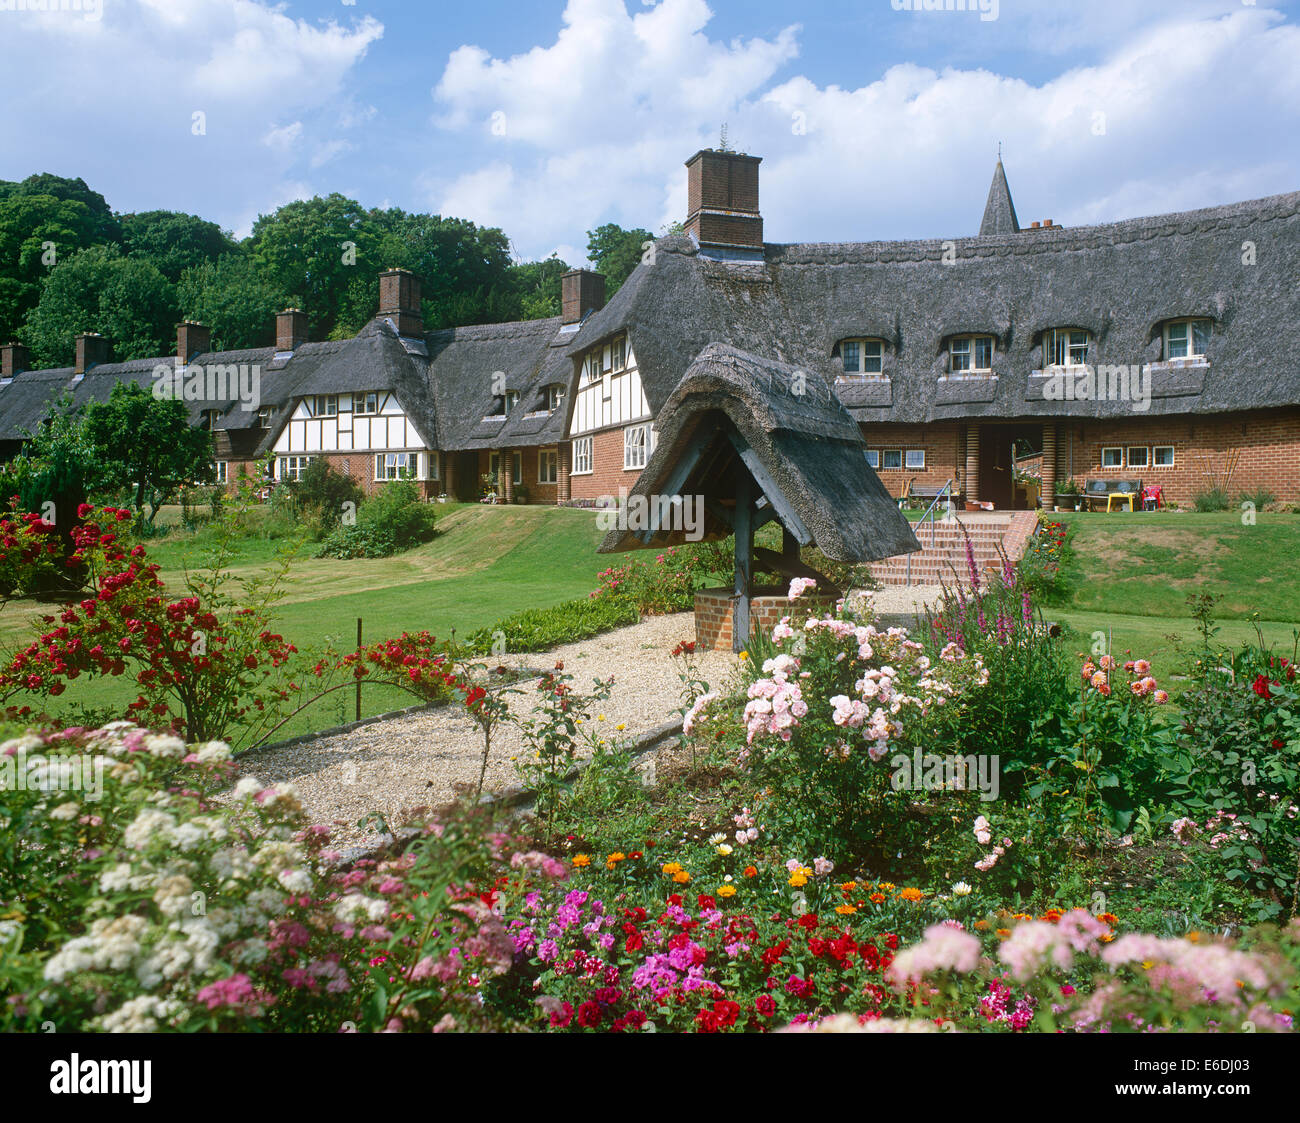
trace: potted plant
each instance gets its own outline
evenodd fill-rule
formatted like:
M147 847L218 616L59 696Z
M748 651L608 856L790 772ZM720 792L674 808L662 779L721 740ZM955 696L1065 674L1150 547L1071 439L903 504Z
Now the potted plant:
M1077 482L1072 477L1057 486L1055 498L1058 510L1069 511L1079 511L1082 501L1082 490Z

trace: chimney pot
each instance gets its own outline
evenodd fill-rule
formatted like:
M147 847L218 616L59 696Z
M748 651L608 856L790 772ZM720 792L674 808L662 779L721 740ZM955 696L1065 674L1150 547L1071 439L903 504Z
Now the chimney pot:
M281 353L296 351L300 345L308 341L308 322L306 314L297 308L289 308L278 314L276 320L276 351Z
M1054 226L1053 220L1049 219L1048 220L1044 220L1043 225L1046 228L1050 228Z
M109 340L101 334L92 332L76 335L76 353L74 375L82 376L94 367L107 361L109 352Z
M603 274L590 270L574 269L561 276L562 298L562 323L567 324L579 323L590 313L599 311L604 307L606 278Z
M702 248L761 251L763 247L763 225L759 207L759 157L705 149L698 152L686 162L688 173L688 214L686 229Z
M380 288L379 317L393 320L400 337L418 337L424 334L422 311L422 287L419 278L407 269L391 268L379 274Z
M31 351L24 345L15 341L0 347L0 378L9 379L31 368Z

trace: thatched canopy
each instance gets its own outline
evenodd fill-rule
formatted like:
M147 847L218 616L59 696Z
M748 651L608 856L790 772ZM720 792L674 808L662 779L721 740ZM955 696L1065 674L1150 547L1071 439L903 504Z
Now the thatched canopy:
M680 544L688 540L679 518L668 527L638 526L632 512L657 506L649 497L703 496L705 541L729 537L735 527L738 489L746 486L757 501L754 526L775 517L801 545L815 545L831 560L864 562L916 551L921 548L896 504L867 463L859 428L823 380L792 366L716 343L707 345L693 361L657 418L658 445L628 498L628 528L611 530L599 548L602 553Z

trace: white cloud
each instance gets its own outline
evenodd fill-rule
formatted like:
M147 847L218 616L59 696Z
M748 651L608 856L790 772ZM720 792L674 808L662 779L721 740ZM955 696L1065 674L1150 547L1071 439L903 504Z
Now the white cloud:
M263 138L263 144L277 151L286 152L294 148L300 142L303 131L302 121L295 121L290 124L271 128Z
M351 142L341 139L333 139L319 146L311 158L310 165L314 170L321 167L354 148Z
M1171 15L1123 0L1030 9L1015 30L1043 44L1060 38L1106 45L1095 60L1034 83L980 69L933 69L902 62L859 89L841 89L799 75L771 84L777 72L798 55L795 27L772 38L718 43L705 34L711 14L702 0L669 0L631 15L622 0L569 0L556 43L502 61L473 46L453 52L435 90L441 127L463 137L478 166L430 186L441 210L507 228L521 249L537 253L605 220L653 226L686 216L684 160L728 122L731 146L764 156L762 187L766 234L771 241L947 236L976 232L1000 139L1022 222L1047 217L1069 224L1196 207L1300 186L1300 154L1267 141L1300 132L1300 32L1276 12L1218 0L1195 0ZM922 27L927 19L952 34L954 14L905 15Z

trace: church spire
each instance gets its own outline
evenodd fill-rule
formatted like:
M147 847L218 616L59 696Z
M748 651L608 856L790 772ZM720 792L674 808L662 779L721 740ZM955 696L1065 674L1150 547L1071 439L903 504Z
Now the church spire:
M1020 228L999 151L999 155L979 232L980 236L1012 234L1019 232Z

